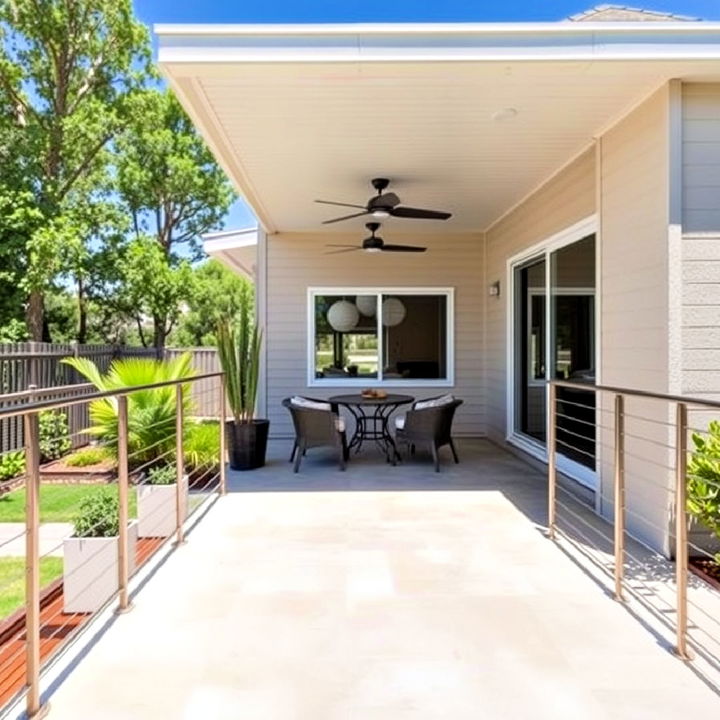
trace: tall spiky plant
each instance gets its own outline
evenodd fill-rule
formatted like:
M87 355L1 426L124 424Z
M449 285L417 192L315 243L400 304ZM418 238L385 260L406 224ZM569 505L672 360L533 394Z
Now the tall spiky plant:
M250 307L244 307L235 320L225 319L218 324L217 333L217 344L220 363L225 374L226 394L236 425L253 422L257 396L262 332L252 320Z

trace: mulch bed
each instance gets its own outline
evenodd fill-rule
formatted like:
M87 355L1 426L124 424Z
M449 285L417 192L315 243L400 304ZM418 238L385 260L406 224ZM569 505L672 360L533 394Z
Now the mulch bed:
M109 483L116 477L117 473L113 462L108 460L96 464L79 467L68 465L62 458L43 465L40 469L40 476L41 482L83 484L98 484Z
M25 683L25 613L23 608L0 622L0 709L22 689ZM63 594L62 579L60 578L44 589L41 598L40 620L42 625L40 648L41 661L45 662L54 654L75 631L90 619L93 615L83 613L67 614L63 612ZM140 538L136 550L136 569L144 564L165 541L165 538Z
M689 565L690 569L694 574L703 579L717 590L720 590L720 565L709 559L705 558L691 558Z

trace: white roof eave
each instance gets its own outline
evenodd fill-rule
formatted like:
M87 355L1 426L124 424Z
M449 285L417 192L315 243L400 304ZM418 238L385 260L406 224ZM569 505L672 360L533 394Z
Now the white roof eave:
M556 23L354 24L326 25L156 25L155 32L160 41L158 59L161 64L219 62L365 62L373 61L614 60L720 59L720 22L682 22L622 23L564 22Z

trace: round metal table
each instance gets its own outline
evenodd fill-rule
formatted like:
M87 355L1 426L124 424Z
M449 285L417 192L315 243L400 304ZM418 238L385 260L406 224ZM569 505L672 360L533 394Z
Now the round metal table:
M389 394L383 398L365 397L360 394L335 395L327 401L345 407L351 413L355 421L355 430L348 446L349 450L355 449L355 453L359 452L365 441L372 441L385 453L387 461L395 465L400 456L388 426L391 414L400 407L414 402L414 397L400 394Z

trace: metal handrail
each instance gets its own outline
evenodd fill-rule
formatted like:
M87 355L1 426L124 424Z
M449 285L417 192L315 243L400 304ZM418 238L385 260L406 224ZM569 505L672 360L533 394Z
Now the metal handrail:
M709 400L681 395L667 394L613 386L584 383L575 381L557 380L550 380L549 384L558 387L563 387L590 392L600 391L632 397L638 397L684 403L688 405L700 405L716 409L720 409L720 401L714 400Z
M611 411L614 417L614 450L613 454L614 520L614 595L617 601L624 601L625 522L626 507L625 428L625 397L637 397L664 401L675 405L675 422L668 424L668 429L674 425L675 432L674 463L675 485L674 489L675 507L674 519L676 578L676 636L675 651L677 656L684 660L693 659L688 646L688 563L689 555L687 497L687 470L688 454L687 441L689 405L716 409L720 409L720 401L708 400L678 395L611 386L561 380L550 380L548 398L548 537L554 539L557 535L556 507L557 469L556 461L557 425L557 405L563 401L558 397L557 388L566 388L595 394L608 393L614 395L614 407Z
M174 386L206 379L216 378L224 376L223 372L210 373L156 383L141 385L128 386L123 388L109 391L99 391L75 397L64 398L60 400L45 400L7 408L0 408L0 420L7 418L20 416L32 412L36 412L44 410L52 410L85 403L95 400L132 394L139 391ZM45 389L39 388L35 392L43 392ZM84 384L77 387L85 387Z
M175 531L177 544L183 543L186 514L182 501L183 481L185 472L183 453L183 398L185 386L203 380L218 378L218 426L220 454L217 491L221 497L226 494L227 488L225 461L225 373L213 372L149 384L129 386L107 391L83 392L91 385L83 384L58 388L32 388L0 399L32 398L39 394L56 394L73 390L81 391L72 396L31 402L0 409L0 419L22 416L24 423L26 463L25 483L26 493L26 588L25 605L26 619L25 640L26 710L28 717L41 717L48 709L43 705L40 690L41 659L40 654L41 633L40 614L39 492L40 487L39 412L89 403L95 400L118 397L118 511L119 516L117 600L119 612L127 612L131 607L128 589L130 563L128 529L129 508L128 397L139 391L170 387L175 387L175 456L176 472Z
M0 402L6 402L35 396L39 394L44 395L58 395L67 392L83 389L88 389L94 387L92 383L79 383L66 385L50 387L40 387L32 385L27 389L15 392L0 395ZM6 356L0 356L0 359L4 359Z

